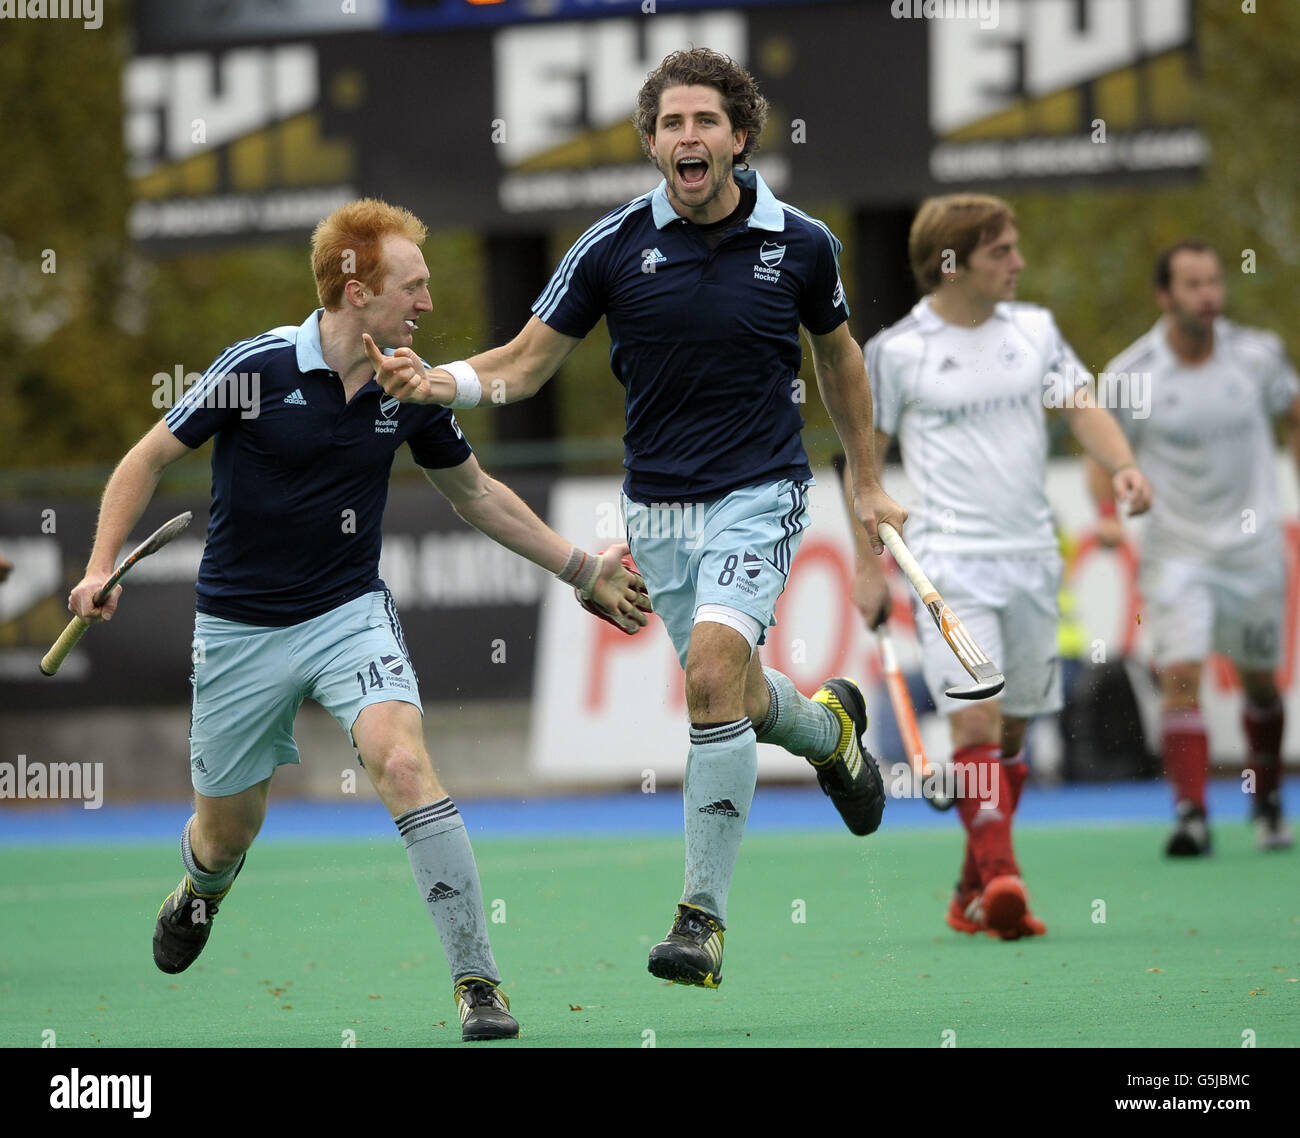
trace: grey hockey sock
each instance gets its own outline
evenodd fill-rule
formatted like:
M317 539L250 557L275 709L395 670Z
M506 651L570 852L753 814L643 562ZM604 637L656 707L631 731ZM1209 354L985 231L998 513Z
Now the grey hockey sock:
M814 702L801 694L790 679L775 669L764 667L763 671L771 701L768 715L756 733L759 742L777 744L794 754L813 759L824 759L834 751L840 742L842 728L838 719L828 707Z
M394 819L405 843L415 880L435 925L454 981L472 975L497 983L500 979L490 948L477 869L465 825L450 796L410 811Z
M756 784L757 768L757 744L750 721L746 718L726 724L692 728L684 791L686 870L682 902L705 910L725 923L727 897Z

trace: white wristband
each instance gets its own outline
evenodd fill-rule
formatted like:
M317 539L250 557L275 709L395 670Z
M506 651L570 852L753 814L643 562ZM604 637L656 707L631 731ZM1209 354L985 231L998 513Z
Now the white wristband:
M555 576L562 581L573 586L583 598L590 599L601 568L601 555L591 555L573 546L565 565Z
M454 377L456 384L456 395L448 406L453 409L470 408L477 406L481 399L482 387L476 372L466 361L460 360L438 365L440 369L448 372Z

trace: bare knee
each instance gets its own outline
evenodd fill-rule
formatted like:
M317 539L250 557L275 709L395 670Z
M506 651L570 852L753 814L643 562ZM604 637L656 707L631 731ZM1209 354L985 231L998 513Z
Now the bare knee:
M263 816L210 814L206 817L200 810L200 816L191 828L190 837L191 847L201 866L213 872L218 872L236 863L252 845L261 827Z
M685 683L688 708L692 721L705 723L729 721L740 717L745 706L743 677L737 677L726 662L705 656L688 659Z
M1192 710L1198 707L1201 667L1200 663L1183 663L1167 666L1161 673L1161 684L1164 707L1169 711Z
M1004 756L1010 757L1019 754L1023 746L1025 732L1027 727L1027 720L1016 717L1003 717L1001 727L1001 743Z
M967 747L1001 743L1001 718L997 701L987 701L983 704L970 707L954 713L948 718L954 751Z
M376 753L365 756L365 765L382 796L386 799L391 795L404 799L417 798L426 801L436 785L432 772L431 763L423 748L404 741L395 741L379 749Z

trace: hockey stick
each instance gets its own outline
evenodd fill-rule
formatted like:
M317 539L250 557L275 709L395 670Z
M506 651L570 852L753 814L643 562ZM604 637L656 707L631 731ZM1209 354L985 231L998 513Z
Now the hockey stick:
M880 536L933 618L942 636L975 683L965 687L952 687L945 694L954 699L977 700L994 696L1005 686L1005 678L997 667L978 646L961 621L946 604L904 543L897 530L887 523L881 523L878 528Z
M900 734L913 771L917 778L923 780L933 776L934 769L927 760L917 723L913 704L895 653L892 641L883 625L876 632L886 686ZM935 810L945 811L955 806L955 800L939 793L926 799Z
M102 606L119 582L137 562L160 549L187 527L192 517L192 513L188 511L170 520L157 530L130 554L95 595L92 602L96 608ZM47 676L53 676L88 628L91 623L75 615L40 663L40 671Z

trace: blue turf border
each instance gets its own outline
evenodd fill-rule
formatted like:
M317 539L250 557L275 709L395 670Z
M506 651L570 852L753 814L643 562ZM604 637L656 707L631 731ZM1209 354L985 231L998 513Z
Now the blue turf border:
M657 835L681 834L682 806L678 789L652 794L539 795L532 798L465 798L456 800L474 837ZM68 803L16 806L0 802L0 846L174 842L191 810L187 802L106 804L96 811ZM1163 781L1089 784L1027 789L1016 818L1019 825L1063 823L1095 825L1164 822L1172 818L1171 794ZM398 839L384 808L375 801L329 802L273 799L259 841ZM835 830L842 825L829 801L815 788L759 787L747 825L750 831ZM890 799L881 831L958 825L955 815L936 812L920 799ZM1226 823L1245 820L1248 808L1237 779L1220 779L1209 783L1208 804L1211 818ZM1286 795L1292 806L1300 795L1300 776L1286 779Z

